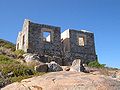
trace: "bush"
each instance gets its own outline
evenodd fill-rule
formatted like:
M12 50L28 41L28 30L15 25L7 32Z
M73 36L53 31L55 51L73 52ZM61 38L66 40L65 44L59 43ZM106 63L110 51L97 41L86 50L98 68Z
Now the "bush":
M10 80L6 79L0 78L0 88L4 87L5 85L10 84Z
M12 50L13 51L15 51L15 46L14 46L10 44L5 44L4 47Z
M103 68L105 67L105 64L101 64L97 61L99 60L94 60L96 61L89 62L88 65L90 67Z
M3 64L9 64L13 62L13 60L11 60L8 56L2 55L0 55L0 66ZM0 69L1 69L1 68L0 67Z
M9 57L4 55L0 55L0 62L3 61L7 61L11 59Z
M19 82L24 79L30 78L34 76L37 76L45 74L45 72L35 72L34 75L27 75L23 76L13 77L8 78L8 81L12 82L11 83L15 82Z
M31 78L33 76L31 76L25 75L27 76L22 77L24 76L12 77L11 77L7 80L10 81L11 83L15 82L19 82L24 79Z
M12 43L8 41L1 39L0 40L0 47L6 47L4 48L11 49L13 51L15 51L15 44Z
M22 55L26 53L22 50L16 50L14 53L18 58L22 56Z
M15 60L13 60L8 57L4 55L0 55L0 70L5 77L7 77L9 72L10 74L12 72L14 77L15 75L16 77L19 76L29 75L33 75L34 74L34 70L33 67L28 66L24 65L23 65L19 62Z
M11 50L4 47L0 47L0 53L6 55L13 55L13 51L11 51Z
M0 74L1 72L0 77L0 88L5 86L6 85L17 81L21 81L23 79L29 78L33 76L36 76L46 74L41 72L41 73L35 71L34 68L35 67L24 65L26 64L21 64L20 62L15 59L12 59L5 55L0 55Z

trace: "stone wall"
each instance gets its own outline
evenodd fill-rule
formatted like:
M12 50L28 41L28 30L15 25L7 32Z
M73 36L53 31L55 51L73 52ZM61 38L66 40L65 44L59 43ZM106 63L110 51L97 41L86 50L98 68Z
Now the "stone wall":
M19 32L17 39L16 46L16 50L18 49L25 50L23 51L27 52L28 46L28 35L29 25L30 21L26 19L25 20L23 24L23 27L21 32Z
M44 54L42 55L47 54L49 55L49 54L54 56L55 55L59 56L60 54L61 56L61 44L60 31L60 27L50 26L51 25L38 24L30 22L29 31L29 36L28 34L29 38L29 41L28 39L29 43L28 42L29 47L28 52L33 53ZM51 35L50 36L51 39L50 42L44 41L43 32L50 32Z
M90 61L96 60L97 58L97 56L95 50L94 35L93 33L86 31L81 31L70 29L69 28L69 32L66 32L69 34L69 38L67 38L67 40L68 42L64 42L66 41L66 39L63 40L63 43L65 48L64 55L65 55L64 58L64 64L67 65L65 64L71 65L72 61L76 59L80 59L84 62L82 63L88 63ZM82 38L83 38L83 42L82 43L84 44L79 45L79 37ZM68 46L70 47L66 47L66 46L69 42L69 45Z
M61 61L59 62L63 62L63 65L71 65L73 60L77 59L81 59L84 63L86 63L90 61L98 59L95 51L94 34L90 32L82 30L82 31L75 30L71 29L69 29L65 31L61 34L60 32L61 28L59 27L49 25L41 24L34 23L29 20L25 20L23 26L22 30L18 35L16 45L16 50L21 49L28 53L33 53L37 54L41 56L48 55L52 57L56 56L60 58L59 59L61 58ZM44 37L44 32L48 32L50 35L48 37Z
M21 32L18 36L17 40L16 49L21 49L25 51L26 52L30 53L34 53L42 55L46 55L45 54L49 55L49 54L53 56L55 55L56 56L60 56L62 51L61 44L60 31L60 27L50 26L51 25L40 24L34 23L28 20L25 20L23 26L23 28ZM43 32L48 32L50 33L50 37L51 41L49 42L48 43L45 39L44 41L45 37L43 37ZM23 41L23 37L24 35L24 39Z

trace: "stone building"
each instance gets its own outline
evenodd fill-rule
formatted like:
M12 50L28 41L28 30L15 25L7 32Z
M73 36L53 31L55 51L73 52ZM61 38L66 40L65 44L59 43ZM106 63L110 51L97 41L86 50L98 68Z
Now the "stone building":
M76 30L69 29L64 31L65 32L61 33L61 28L59 27L49 25L41 24L34 23L29 20L25 19L22 30L18 35L16 45L16 50L20 49L23 50L28 53L34 53L40 55L48 55L53 57L54 56L60 57L62 61L62 65L71 65L72 61L75 59L80 59L85 63L86 63L92 60L96 60L97 58L95 50L94 38L94 34L90 32L83 30L80 31Z
M80 59L84 62L82 63L87 63L89 62L97 59L97 56L95 50L94 35L93 33L85 30L78 31L80 30L67 29L69 30L65 30L61 35L62 42L64 46L63 45L63 49L64 55L63 53L64 57L64 64L71 64L73 60L78 59Z
M30 53L34 53L43 55L45 54L49 54L57 56L61 55L62 48L61 48L60 27L58 27L47 25L34 23L28 20L25 20L24 22L22 31L20 32L19 33L17 40L16 49L21 49L25 51L26 52ZM45 36L48 32L49 36L47 37Z

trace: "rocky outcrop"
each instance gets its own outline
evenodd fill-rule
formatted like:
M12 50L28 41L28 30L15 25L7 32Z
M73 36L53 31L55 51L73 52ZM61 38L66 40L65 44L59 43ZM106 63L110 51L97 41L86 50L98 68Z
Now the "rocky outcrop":
M53 61L49 63L47 63L48 67L48 72L52 72L61 71L63 70L61 66L55 62Z
M72 66L70 67L70 71L83 72L85 71L85 69L81 60L79 59L77 59L72 62Z
M44 63L42 63L34 67L34 70L38 72L47 72L48 70L48 65Z
M32 62L30 61L35 60L39 61L40 59L40 57L36 54L26 53L28 54L24 54L23 57L26 57L23 59L27 62Z
M86 73L78 72L72 72L62 71L60 72L54 72L46 74L46 75L35 77L28 79L22 80L21 82L17 82L9 85L1 89L2 90L120 90L120 80L101 75L95 75Z
M62 67L58 64L55 62L53 61L49 63L40 63L40 64L35 66L34 69L35 71L40 72L52 72L63 71Z
M23 60L24 62L22 63L25 63L29 66L37 66L41 64L42 64L44 63L40 61L40 59L39 55L30 53L27 53L23 55L24 59Z

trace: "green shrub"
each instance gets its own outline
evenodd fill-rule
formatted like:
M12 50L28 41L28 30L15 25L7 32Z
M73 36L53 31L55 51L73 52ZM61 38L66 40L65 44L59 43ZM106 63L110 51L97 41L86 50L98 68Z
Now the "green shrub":
M25 75L27 76L22 76L14 77L10 77L9 80L11 83L15 82L19 82L24 79L31 78L33 76L31 75L32 76Z
M29 66L25 64L22 64L16 60L12 59L11 60L8 56L2 55L0 55L0 71L2 71L2 74L5 76L7 76L8 73L13 72L13 75L17 77L18 76L32 75L38 73L34 71L34 67L33 66Z
M15 44L12 43L8 41L1 39L0 40L0 47L4 47L12 50L13 51L15 51Z
M24 79L30 78L34 76L39 76L45 74L45 72L38 72L34 73L34 75L27 75L21 76L15 77L17 76L13 77L10 77L8 81L12 82L11 83L15 82L19 82Z
M0 71L2 71L3 75L6 76L7 76L8 73L13 72L13 75L16 76L20 76L29 75L33 75L34 70L33 67L28 66L24 65L23 65L19 62L16 60L11 59L8 57L4 55L0 55Z
M96 61L89 62L88 65L90 67L103 68L105 67L105 64L101 64L97 61L99 60L94 60Z
M4 55L0 55L0 62L3 61L7 61L11 59L9 57Z
M10 44L5 44L4 47L12 50L13 51L15 51L15 46L14 46Z
M22 50L17 50L13 53L18 57L19 57L23 55L24 54L26 53Z
M23 79L30 78L31 77L46 74L42 72L37 72L35 71L33 66L29 66L25 64L22 64L18 61L14 59L12 59L5 55L0 55L0 72L2 73L2 77L0 77L0 86L1 84L3 88L4 85L6 85L10 83L16 82L17 81L21 81ZM12 75L7 75L11 73L12 73Z
M8 56L2 55L0 55L0 66L3 64L9 64L13 62L13 60L11 60Z

